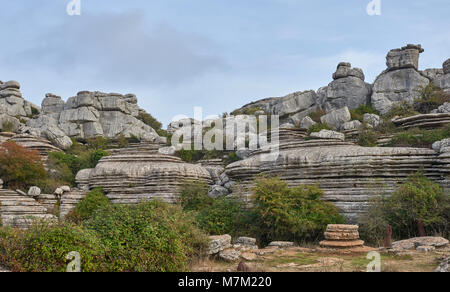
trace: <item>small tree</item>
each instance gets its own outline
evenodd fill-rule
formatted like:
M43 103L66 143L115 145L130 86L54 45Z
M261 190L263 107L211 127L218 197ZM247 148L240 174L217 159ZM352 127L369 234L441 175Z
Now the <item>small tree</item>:
M39 152L30 150L11 141L9 141L0 145L0 176L3 180L8 188L26 190L29 186L37 185L48 177L42 162Z

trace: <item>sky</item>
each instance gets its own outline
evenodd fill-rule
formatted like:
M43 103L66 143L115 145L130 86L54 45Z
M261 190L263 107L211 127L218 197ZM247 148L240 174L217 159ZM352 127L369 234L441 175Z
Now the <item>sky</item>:
M268 97L283 96L296 91L315 90L330 83L337 64L344 61L363 69L367 82L372 83L385 68L385 56L390 49L399 48L409 43L422 44L425 50L420 59L420 68L441 68L444 61L450 57L450 2L446 0L381 0L381 15L368 16L366 8L371 0L116 0L80 0L81 15L68 16L66 8L71 0L0 0L0 81L16 80L21 83L23 97L39 106L46 93L58 94L65 100L83 90L137 94L140 106L167 125L177 115L193 116L194 105L202 107L204 116L230 112L252 101Z

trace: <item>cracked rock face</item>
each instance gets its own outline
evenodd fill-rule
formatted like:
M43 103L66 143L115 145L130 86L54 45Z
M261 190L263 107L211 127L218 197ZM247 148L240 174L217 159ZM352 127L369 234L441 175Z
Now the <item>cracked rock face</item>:
M141 110L138 106L136 96L131 94L123 95L112 93L108 94L99 92L95 92L81 91L76 96L69 98L66 103L60 97L53 94L47 94L42 103L42 114L36 119L31 120L26 124L30 129L26 131L38 133L55 143L55 145L63 149L67 149L72 143L70 138L87 139L101 136L107 138L117 138L122 135L126 137L130 137L134 136L144 141L154 141L159 142L161 139L154 129L144 123L136 118L139 114Z
M418 70L419 64L419 57L420 53L424 52L424 49L419 45L412 45L410 44L406 46L399 49L394 49L389 52L387 56L387 60L386 64L389 70L394 70L398 69L411 68Z

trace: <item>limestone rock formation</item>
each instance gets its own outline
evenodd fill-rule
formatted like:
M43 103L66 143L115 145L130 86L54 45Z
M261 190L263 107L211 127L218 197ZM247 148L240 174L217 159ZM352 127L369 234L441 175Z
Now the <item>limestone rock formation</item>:
M308 130L317 123L314 121L308 116L304 118L303 118L300 124L300 128L303 129Z
M44 162L47 160L49 153L54 152L59 152L62 150L52 145L52 144L46 139L40 137L27 134L15 134L10 140L15 142L20 145L31 150L37 151L41 156Z
M136 137L144 141L153 141L160 142L162 140L153 128L145 124L137 118L139 114L142 110L138 107L136 96L131 94L126 95L122 95L114 93L106 94L107 93L82 91L75 96L68 99L65 103L60 97L53 94L47 94L42 103L42 114L36 119L31 120L27 123L28 131L37 133L53 142L60 148L65 149L71 145L70 138L87 139L101 136L107 138L117 138L122 135L126 137Z
M344 123L351 121L351 115L349 110L347 106L337 110L335 110L321 117L321 122L331 127L336 130L339 130Z
M174 203L178 202L179 196L179 187L184 181L189 180L204 182L211 185L212 181L211 175L207 169L200 165L196 165L185 163L177 157L166 155L162 155L157 152L159 147L156 145L155 150L141 150L132 148L128 149L120 149L116 152L112 151L110 156L102 158L96 168L91 171L84 171L76 176L78 181L82 180L85 189L86 179L88 177L90 188L99 187L103 187L109 199L114 203L125 203L130 204L153 199L159 199L170 203Z
M394 124L405 129L414 128L438 128L450 123L450 113L438 113L436 114L421 114L404 118L398 119L393 120Z
M443 258L440 264L437 269L433 272L446 272L446 273L450 272L450 256L446 256L448 257Z
M207 253L208 255L212 255L217 254L224 250L228 249L231 245L231 236L229 235L221 235L217 236L210 236L209 239L210 241L207 249Z
M325 234L325 241L320 242L320 246L326 248L347 248L362 247L365 242L359 239L359 231L358 233L359 226L355 225L328 225Z
M450 59L446 60L443 64L442 74L436 74L432 79L435 85L442 89L446 92L450 92Z
M404 250L416 249L417 247L424 246L431 246L437 248L441 248L446 246L449 244L449 240L446 239L441 237L418 237L416 238L412 238L404 240L398 241L392 243L392 249L397 251Z
M322 131L318 132L311 133L310 137L312 138L323 139L334 139L342 141L345 141L345 135L341 133L333 131L327 130L320 130Z
M49 214L46 208L34 199L26 195L22 195L13 191L4 189L0 189L0 215L1 221L4 226L8 226L20 228L29 228L33 222L33 220L44 220L53 221L58 219L53 215Z
M340 63L337 68L337 70L333 75L334 81L330 83L327 87L322 88L318 91L319 99L326 101L322 107L328 112L335 109L339 109L346 106L350 109L355 109L362 105L370 103L370 98L372 91L372 86L369 84L364 82L365 78L363 71L358 68L352 68L350 63Z
M409 45L400 49L391 50L386 57L388 69L377 77L373 86L373 93L371 98L372 106L382 114L386 114L391 108L393 104L402 101L412 102L419 97L419 89L428 85L430 80L418 71L418 65L419 55L423 50L420 45Z
M286 143L280 143L279 155L276 161L265 161L260 158L264 151L255 151L250 158L230 164L226 168L226 174L231 181L239 182L239 186L242 187L243 198L244 202L250 202L249 197L256 176L261 173L276 176L287 181L290 186L317 184L325 193L324 199L334 203L351 222L356 222L359 215L364 212L372 199L378 196L391 194L397 187L399 183L406 181L407 177L421 168L428 177L438 182L443 182L444 173L439 171L437 167L442 160L434 150L428 149L377 147L363 147L335 140L315 140L303 141L299 140ZM447 175L450 168L450 156L447 161ZM440 156L448 155L444 153Z
M363 122L367 124L368 125L373 128L377 128L382 122L382 120L379 115L374 114L370 114L368 113L363 115Z
M61 219L64 219L70 211L74 209L79 202L86 196L87 192L86 190L73 190L70 192L66 193L61 197L60 202L59 211L60 211L59 215Z

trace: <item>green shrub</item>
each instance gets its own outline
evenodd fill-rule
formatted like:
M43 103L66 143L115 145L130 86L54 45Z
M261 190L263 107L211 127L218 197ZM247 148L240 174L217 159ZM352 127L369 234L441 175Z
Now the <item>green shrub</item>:
M198 255L205 247L207 243L207 238L196 226L192 217L182 212L181 208L157 201L132 206L128 205L110 204L96 210L91 218L84 222L83 226L90 230L96 231L108 251L108 271L167 272L186 271L191 260Z
M440 88L436 86L432 81L427 86L421 87L419 91L421 97L413 102L414 110L420 113L425 114L429 113L433 110L436 109L443 104L450 101L450 94L446 93Z
M387 222L393 227L394 233L399 238L410 238L418 235L417 220L422 221L428 234L440 233L441 234L448 233L448 223L450 219L450 205L449 196L443 193L442 189L438 184L433 182L422 174L418 173L411 176L407 182L399 187L399 189L385 202L386 206L385 217Z
M390 119L394 118L395 117L400 117L400 118L412 116L419 114L418 112L414 110L414 108L412 104L405 100L393 104L391 108L387 114L385 114L385 118Z
M402 147L419 147L430 148L434 142L442 140L450 137L450 126L446 126L438 129L430 130L424 130L415 128L404 131L399 132L395 134L391 141L389 142L389 146Z
M352 120L358 120L361 122L363 122L363 118L364 114L368 114L366 113L380 115L380 113L372 107L370 106L372 105L361 105L357 108L352 110L350 110Z
M289 188L287 183L277 178L262 178L257 179L253 194L255 206L253 211L257 218L255 224L259 225L258 231L261 242L267 242L275 240L287 240L291 241L312 240L316 240L322 237L327 225L343 223L344 219L339 213L336 207L330 203L322 200L323 195L323 191L315 186L306 186L302 185L294 188Z
M110 202L103 192L102 188L96 188L89 192L66 217L66 220L76 223L81 223L92 216L93 213L98 209L110 204Z
M8 265L14 272L65 272L69 262L66 258L69 253L73 251L80 253L81 259L81 270L87 272L92 272L105 271L105 252L104 248L94 232L85 230L80 227L68 224L58 224L50 225L44 222L38 222L26 231L17 231L5 229L0 234L0 245L1 261Z
M321 123L321 117L325 115L326 115L326 111L322 110L323 109L318 109L318 110L310 114L309 115L312 120L318 123Z
M0 145L0 176L3 180L6 186L11 189L17 189L28 190L29 186L38 185L40 181L47 179L47 174L42 162L41 157L37 151L30 150L14 142L9 141Z
M318 123L314 125L308 130L309 135L310 134L315 132L319 132L323 130L331 130L331 129L328 125L320 123Z
M422 174L418 173L411 176L408 181L399 187L390 197L373 201L366 215L360 218L360 226L361 238L370 243L375 244L380 244L385 234L385 229L388 224L392 226L393 230L393 238L399 240L419 236L418 227L418 220L422 222L428 235L432 236L437 234L445 237L449 237L450 204L449 195L444 193L440 186L429 179Z
M167 131L163 130L162 127L162 123L160 122L150 114L145 112L140 112L137 117L137 119L141 120L143 123L151 127L161 136L167 137L168 135Z
M14 128L14 124L11 122L5 122L1 125L0 132L13 132L15 127Z
M209 187L206 183L193 181L185 181L180 187L180 203L184 211L198 211L211 206L214 200L208 196L208 191Z
M377 132L375 130L367 128L366 128L361 131L360 132L358 136L358 145L366 147L373 147L377 146L378 136L379 136Z

